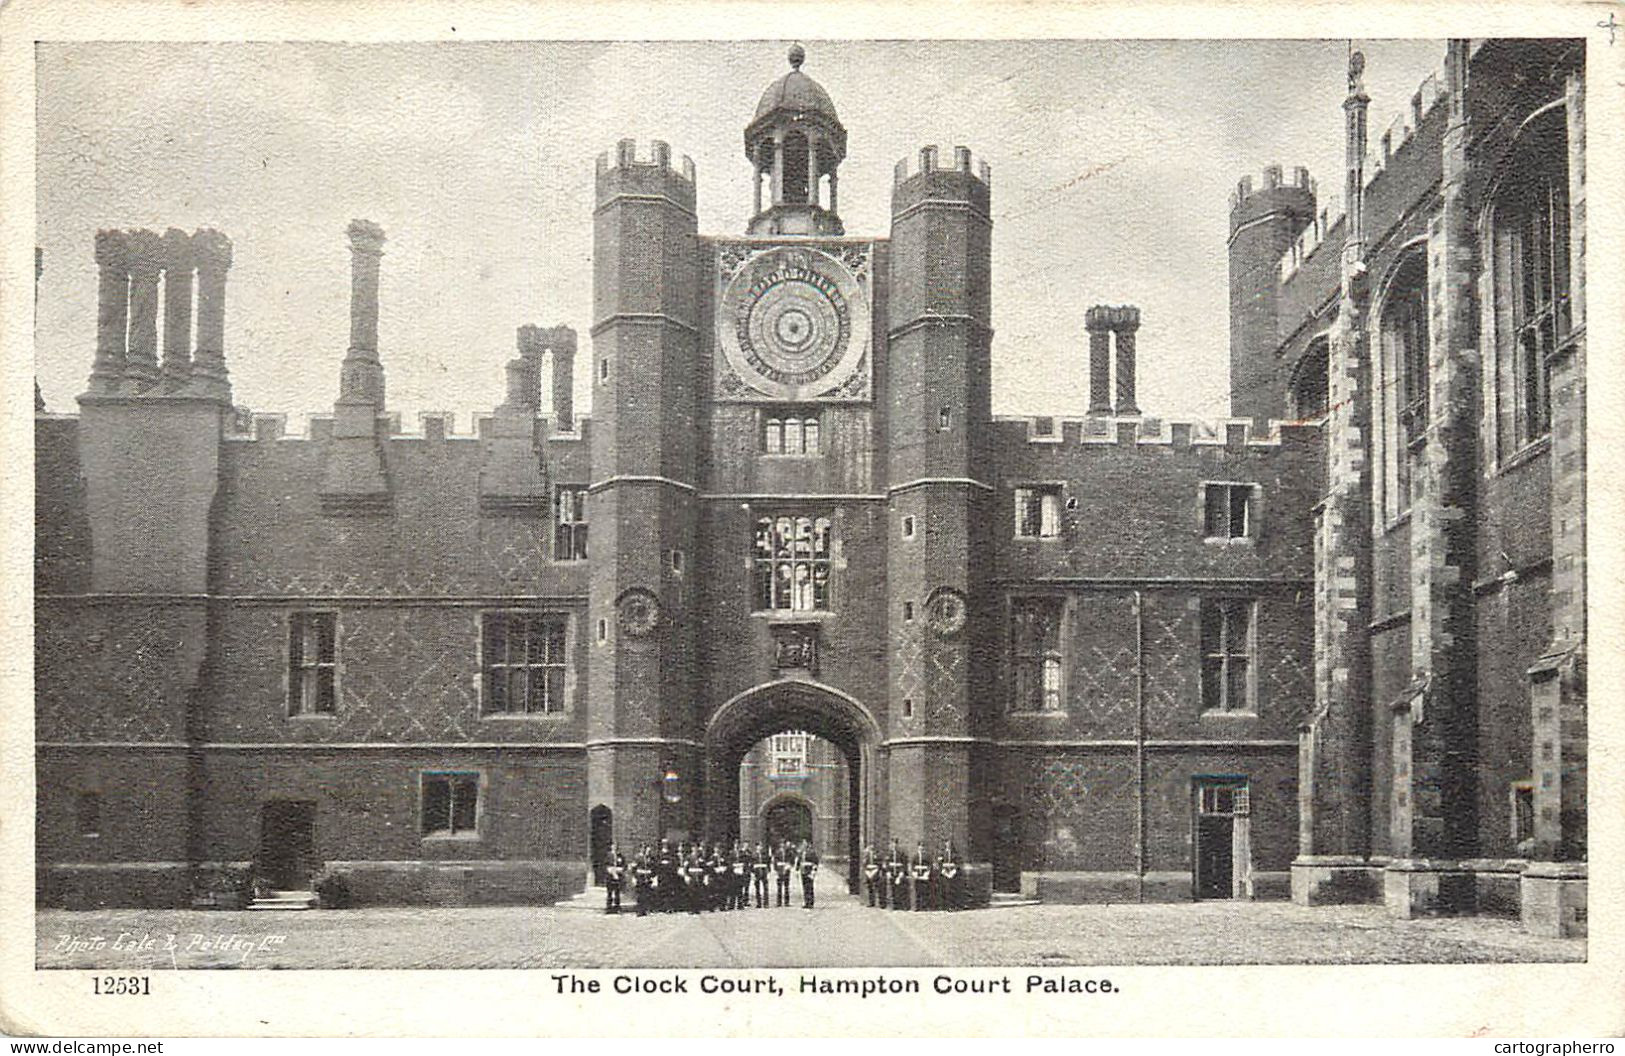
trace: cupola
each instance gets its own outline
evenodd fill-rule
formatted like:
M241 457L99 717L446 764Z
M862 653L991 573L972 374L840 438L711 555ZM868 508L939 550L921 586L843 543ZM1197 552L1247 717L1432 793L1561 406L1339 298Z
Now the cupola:
M837 214L838 166L845 157L846 134L827 91L801 70L806 50L798 43L789 50L790 71L771 84L762 95L754 117L744 132L746 154L754 168L754 213L747 231L753 235L840 235L845 231ZM769 187L764 205L763 182Z

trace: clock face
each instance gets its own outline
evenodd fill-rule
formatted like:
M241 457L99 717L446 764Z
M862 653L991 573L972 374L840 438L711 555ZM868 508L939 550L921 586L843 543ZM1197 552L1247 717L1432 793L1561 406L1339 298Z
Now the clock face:
M864 362L870 319L867 294L853 273L835 257L812 248L782 247L751 256L727 282L718 307L718 341L728 362L751 391L777 399L799 400L834 397Z

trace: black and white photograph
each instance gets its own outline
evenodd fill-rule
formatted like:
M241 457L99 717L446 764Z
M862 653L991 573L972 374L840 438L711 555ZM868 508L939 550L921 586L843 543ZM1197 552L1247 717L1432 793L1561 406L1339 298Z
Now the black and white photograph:
M343 35L30 40L32 223L8 219L8 261L32 244L32 292L11 283L6 361L19 419L20 568L7 597L20 668L4 703L29 773L7 818L34 976L128 999L230 968L234 987L334 968L361 987L381 970L516 969L536 1004L681 996L771 1017L776 1003L1009 999L1113 1009L1172 966L1200 993L1247 966L1320 966L1329 985L1364 966L1520 966L1509 978L1589 978L1589 909L1588 651L1588 573L1587 146L1619 145L1588 104L1588 81L1621 79L1608 5L1572 6L1537 33L1476 36L1470 19L1438 20L1432 36L1318 25L1223 39L1091 32L882 37L754 11L724 38L645 39L634 20L597 34L459 30L450 5L422 40ZM1593 1007L1592 1034L1619 1023L1620 1004L1547 983L1544 1014ZM1527 1034L1545 1020L1504 1007L1482 1029ZM302 1033L286 1007L257 1031Z

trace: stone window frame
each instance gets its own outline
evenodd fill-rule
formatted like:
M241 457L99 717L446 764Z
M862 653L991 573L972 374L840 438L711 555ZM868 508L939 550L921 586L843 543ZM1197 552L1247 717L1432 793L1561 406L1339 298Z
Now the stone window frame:
M553 503L553 520L554 526L552 560L557 563L574 563L588 560L590 552L590 486L583 483L559 483L554 486Z
M835 611L835 516L829 511L810 512L803 507L793 510L761 511L751 525L749 566L752 614L780 617L806 617ZM788 554L781 553L777 545L779 523L791 521L792 533ZM785 595L790 603L780 606L779 567L787 563L791 567L790 584ZM810 604L798 604L804 593L797 588L797 570L806 567ZM797 552L803 521L808 525L810 553L803 554ZM767 531L768 550L764 556L762 549L764 523ZM824 574L821 605L818 578L820 569ZM820 529L823 534L823 550L817 549ZM763 607L764 596L769 604Z
M822 457L824 450L824 436L821 410L816 406L788 405L775 405L759 408L757 433L759 454L772 458L809 459ZM792 431L796 439L792 449L791 439Z
M900 530L902 539L911 539L915 538L917 529L916 516L913 514L902 514L900 520Z
M1373 411L1376 471L1372 477L1372 486L1377 492L1377 525L1395 525L1410 515L1420 461L1423 456L1429 419L1431 328L1430 268L1427 236L1417 236L1399 247L1370 310L1373 350L1377 373ZM1421 322L1420 329L1401 330L1403 320L1390 316L1403 308L1410 309L1409 322ZM1423 338L1422 349L1405 341L1405 333Z
M1263 487L1259 482L1215 479L1198 482L1198 513L1204 542L1217 545L1234 544L1253 544L1260 538L1262 525ZM1223 494L1225 502L1224 520L1226 529L1225 534L1213 534L1210 530L1213 520L1213 499L1215 490ZM1237 494L1243 495L1243 524L1240 534L1235 534L1234 515Z
M339 610L335 608L300 608L287 611L283 639L283 705L285 718L299 720L333 720L338 714L342 683L342 624ZM305 621L314 621L320 619L331 620L332 660L318 660L308 663L304 661L304 642L307 636L299 632ZM319 696L321 673L324 669L331 672L331 706L325 710L306 704L306 686L313 686ZM300 646L296 655L296 642Z
M1007 638L1005 652L1008 680L1006 713L1017 716L1064 716L1068 714L1067 630L1070 611L1069 599L1063 594L1037 592L1014 594L1007 598ZM1054 646L1027 652L1023 651L1018 616L1021 609L1047 607L1054 617ZM1023 667L1037 664L1037 708L1025 706ZM1045 706L1053 697L1054 707Z
M455 840L468 841L480 839L483 831L488 786L484 772L478 769L456 768L421 769L418 773L418 831L420 839L427 841ZM443 781L447 784L447 827L443 829L428 829L429 785ZM470 785L471 778L474 794L472 826L460 829L457 825L458 811L457 789Z
M1013 483L1011 493L1013 518L1012 539L1025 542L1048 542L1060 539L1063 534L1066 482L1058 480L1032 480ZM1054 498L1052 531L1045 533L1044 499ZM1023 529L1031 525L1036 529L1032 534L1023 533ZM1030 496L1024 503L1024 492Z
M1258 698L1258 629L1261 604L1256 596L1215 595L1198 598L1197 610L1198 698L1202 717L1255 718L1259 715ZM1231 633L1230 606L1245 605L1247 614L1244 641L1239 651L1234 647ZM1241 707L1230 706L1233 665L1238 658L1245 663L1244 701ZM1217 662L1218 706L1210 704L1209 673ZM1209 612L1219 613L1219 640L1215 643L1209 639Z
M576 646L576 615L563 610L507 607L481 609L476 616L476 651L478 711L481 720L506 721L558 721L567 719L573 714L578 690L576 668L573 662ZM488 621L493 618L556 621L561 624L563 633L562 660L557 663L514 665L506 663L493 665L487 661ZM558 708L538 711L524 710L491 710L491 681L494 665L509 669L523 665L527 670L527 702L529 672L531 668L560 669L562 683L560 691L561 702Z
M1484 357L1482 382L1489 469L1511 468L1549 446L1552 417L1549 365L1575 340L1572 309L1572 217L1570 212L1568 135L1565 100L1561 96L1534 109L1522 122L1502 153L1485 194L1477 230L1485 261L1480 277L1481 331L1488 337L1490 354ZM1534 183L1547 190L1553 240L1558 236L1557 221L1561 221L1561 251L1552 246L1550 265L1553 272L1551 300L1529 316L1522 313L1513 271L1522 255L1506 212L1523 203L1517 200ZM1536 388L1532 398L1543 405L1543 419L1531 428L1528 383L1532 379ZM1522 339L1531 335L1546 342L1538 357L1531 357ZM1549 198L1555 191L1561 209Z

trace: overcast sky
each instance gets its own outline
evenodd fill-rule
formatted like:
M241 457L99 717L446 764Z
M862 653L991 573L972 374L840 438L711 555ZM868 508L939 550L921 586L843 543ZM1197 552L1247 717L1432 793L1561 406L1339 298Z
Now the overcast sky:
M701 233L742 234L752 194L741 134L763 89L786 70L787 41L713 43L221 44L43 44L38 52L38 237L47 267L39 286L38 378L51 411L73 410L91 367L95 338L94 232L101 227L218 227L236 244L227 297L226 354L237 403L298 418L330 410L348 337L348 220L366 217L386 228L379 338L392 411L455 410L458 430L500 401L518 324L574 325L586 343L591 319L591 218L594 158L624 136L664 139L697 165ZM1340 193L1347 41L808 42L805 70L828 90L848 131L848 157L841 169L841 213L849 235L886 235L892 165L924 144L965 145L994 166L994 409L1001 413L1082 413L1087 404L1085 309L1096 302L1140 305L1140 404L1149 413L1213 417L1227 413L1226 200L1238 177L1272 163L1308 166L1325 194ZM1373 140L1443 57L1442 41L1355 41L1366 54ZM577 408L591 406L585 368L577 380Z

